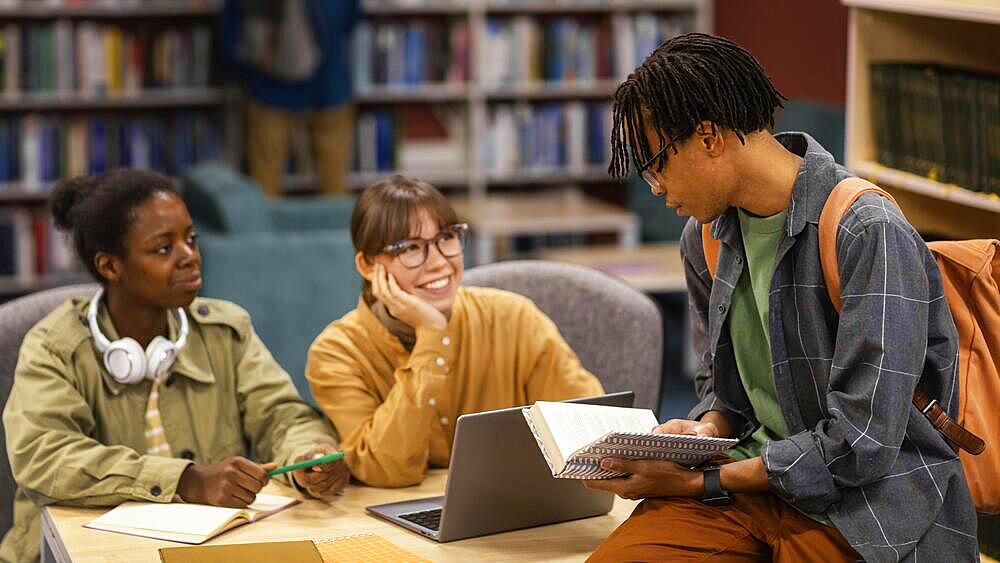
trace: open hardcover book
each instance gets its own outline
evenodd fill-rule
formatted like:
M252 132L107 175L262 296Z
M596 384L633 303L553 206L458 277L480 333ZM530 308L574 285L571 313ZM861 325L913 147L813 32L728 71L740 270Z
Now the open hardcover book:
M523 413L555 478L600 479L618 477L624 473L599 468L599 462L604 457L619 457L629 459L648 459L669 460L688 466L695 466L737 444L739 440L672 434L656 434L649 431L659 424L651 410L573 403L537 401L533 406L524 408Z
M259 520L299 502L295 498L265 494L258 494L254 503L244 509L221 507L197 504L156 503L128 501L84 525L89 528L192 544L199 544L232 528Z

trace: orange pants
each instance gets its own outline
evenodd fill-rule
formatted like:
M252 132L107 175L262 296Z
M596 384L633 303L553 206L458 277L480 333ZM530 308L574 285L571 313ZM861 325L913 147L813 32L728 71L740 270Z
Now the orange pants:
M347 192L345 176L352 157L354 137L353 108L349 103L330 110L296 113L273 108L248 100L245 106L246 120L247 159L251 175L261 186L266 194L271 197L280 196L282 178L286 168L289 151L291 128L303 122L308 129L309 140L321 191L328 194Z
M695 499L676 498L644 500L635 510L592 554L587 562L650 561L708 561L715 563L770 561L788 563L859 561L860 557L836 529L812 520L772 494L750 495L734 495L734 502L729 506L711 507Z

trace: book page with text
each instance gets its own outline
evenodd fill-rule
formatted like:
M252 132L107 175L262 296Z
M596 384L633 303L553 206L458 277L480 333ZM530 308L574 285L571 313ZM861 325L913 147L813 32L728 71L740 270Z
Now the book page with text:
M539 408L564 459L584 446L612 431L619 432L648 433L659 423L651 410L572 403L538 401L534 404Z

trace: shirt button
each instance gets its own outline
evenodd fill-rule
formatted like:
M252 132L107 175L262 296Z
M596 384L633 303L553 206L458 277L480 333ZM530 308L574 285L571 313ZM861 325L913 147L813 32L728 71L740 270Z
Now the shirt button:
M444 358L442 357L438 357L435 361L438 366L444 366L446 362Z
M195 456L194 452L190 450L185 450L181 452L181 458L188 460L194 460Z
M451 341L450 337L448 336L444 336L441 341L444 346L449 346Z
M743 260L743 258L738 256L736 258L736 263L738 264L742 264Z
M727 308L723 305L719 305L718 308L718 312L721 313L725 313L726 309Z
M209 311L209 309L207 305L200 305L197 310L198 314L202 316L208 315Z
M435 407L436 405L436 399L432 397L428 401L428 405L431 407Z
M448 423L448 418L446 417L441 417L439 420L442 425L447 425Z
M150 494L154 496L158 496L160 495L162 491L160 487L156 485L154 485L150 490Z

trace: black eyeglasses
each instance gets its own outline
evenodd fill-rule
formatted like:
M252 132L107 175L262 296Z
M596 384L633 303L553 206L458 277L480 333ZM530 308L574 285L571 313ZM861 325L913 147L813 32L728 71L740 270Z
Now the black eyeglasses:
M639 174L647 184L657 192L665 192L660 182L656 172L649 169L653 162L657 160L660 156L664 154L667 149L673 148L676 155L673 141L665 144L662 148L642 165L638 169Z
M404 239L384 247L384 251L399 259L403 266L411 269L419 267L425 263L428 257L430 244L433 243L444 258L450 258L460 255L464 248L465 238L468 226L465 222L444 227L436 236L430 239L418 238Z

